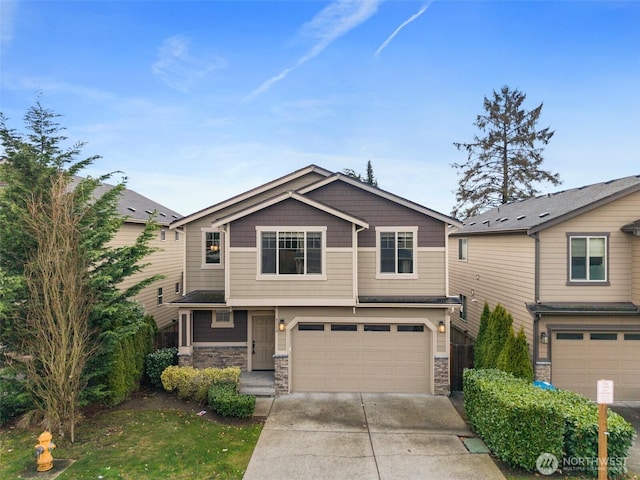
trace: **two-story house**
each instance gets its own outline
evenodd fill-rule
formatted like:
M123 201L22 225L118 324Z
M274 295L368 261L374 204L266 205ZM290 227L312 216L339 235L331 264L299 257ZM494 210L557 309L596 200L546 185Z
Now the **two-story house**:
M449 225L460 225L455 219L344 175L312 165L171 223L171 229L183 229L186 239L184 286L186 295L170 304L177 308L179 319L179 362L197 367L234 365L246 371L275 370L276 394L295 392L415 392L445 394L449 392L449 317L459 305L459 298L447 296L447 233Z
M640 394L640 175L638 175L508 203L465 221L463 227L451 233L449 260L451 292L461 295L462 309L451 318L455 328L477 338L480 316L485 300L493 309L499 302L513 314L515 331L523 326L530 344L536 378L595 399L597 379L612 379L616 400L639 400Z
M119 288L125 289L146 278L156 275L163 275L161 279L141 290L136 299L143 307L146 314L153 316L160 332L160 346L175 346L176 334L171 334L172 330L177 330L177 313L174 308L167 308L165 304L182 296L184 237L180 228L169 232L169 223L183 217L180 214L130 189L124 189L118 203L118 213L127 218L110 243L110 246L116 247L132 245L143 231L146 223L153 214L159 226L149 245L156 250L141 261L148 265L140 272L135 273L123 281ZM104 184L96 188L95 195L99 197L114 186Z

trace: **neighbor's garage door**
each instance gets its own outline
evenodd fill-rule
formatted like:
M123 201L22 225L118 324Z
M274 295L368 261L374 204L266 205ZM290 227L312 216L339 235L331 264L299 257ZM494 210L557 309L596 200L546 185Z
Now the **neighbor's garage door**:
M597 379L614 380L614 400L640 400L640 332L582 332L555 332L552 348L552 383L557 387L574 391L595 400Z
M431 381L431 337L428 329L422 325L316 323L302 323L294 327L292 339L292 391L303 392L382 392L429 393Z

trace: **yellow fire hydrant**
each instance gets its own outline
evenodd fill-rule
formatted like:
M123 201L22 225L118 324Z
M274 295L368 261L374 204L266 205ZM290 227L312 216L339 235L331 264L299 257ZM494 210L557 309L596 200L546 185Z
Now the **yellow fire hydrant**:
M52 434L45 430L38 438L39 444L35 445L37 464L37 471L42 472L50 470L53 468L53 458L51 451L57 447L52 441Z

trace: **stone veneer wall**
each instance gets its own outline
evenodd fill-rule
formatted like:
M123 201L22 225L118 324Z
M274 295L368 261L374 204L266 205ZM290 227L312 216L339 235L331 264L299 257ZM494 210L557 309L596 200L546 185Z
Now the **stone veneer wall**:
M434 359L434 395L449 395L450 393L449 361L449 357L438 357Z
M193 351L191 364L196 368L204 368L213 367L217 368L234 367L240 367L242 371L246 371L248 367L247 347L194 347Z
M182 367L191 366L193 366L193 356L188 354L179 354L178 357L178 365Z
M551 362L538 362L535 366L535 379L539 381L549 382L550 384L551 378Z
M274 357L274 374L275 392L277 396L289 394L289 360L287 354L276 354Z

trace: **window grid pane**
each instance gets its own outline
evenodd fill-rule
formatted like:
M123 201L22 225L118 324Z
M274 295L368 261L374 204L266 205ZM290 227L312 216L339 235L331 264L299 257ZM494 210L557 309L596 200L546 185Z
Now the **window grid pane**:
M206 232L205 237L205 262L208 264L220 264L220 249L221 251L220 232Z
M322 232L272 232L261 232L261 274L292 275L315 274L322 274Z
M606 238L602 237L575 237L570 240L571 269L570 276L570 280L598 281L602 281L606 280Z

